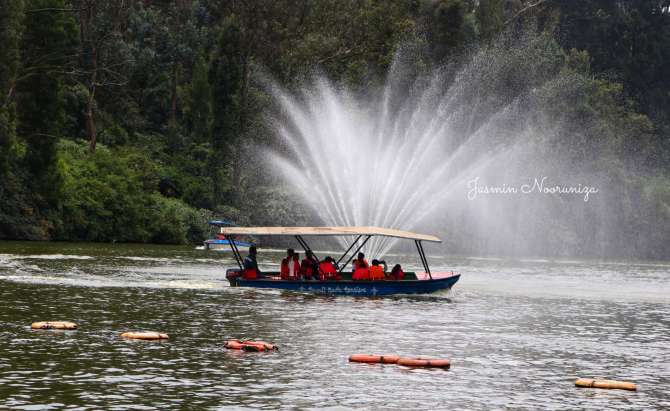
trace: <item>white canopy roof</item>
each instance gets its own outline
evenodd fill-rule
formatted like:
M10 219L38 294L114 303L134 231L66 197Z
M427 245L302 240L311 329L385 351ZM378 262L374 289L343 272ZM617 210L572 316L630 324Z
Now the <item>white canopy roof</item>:
M220 232L225 235L269 235L274 236L278 235L293 236L297 235L304 236L333 236L366 235L392 237L405 239L435 242L442 242L439 238L435 236L415 233L393 229L383 228L368 226L360 226L356 227L222 227Z

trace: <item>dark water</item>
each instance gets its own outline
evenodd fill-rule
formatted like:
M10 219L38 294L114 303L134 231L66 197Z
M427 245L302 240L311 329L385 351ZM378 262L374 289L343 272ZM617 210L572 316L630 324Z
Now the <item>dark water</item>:
M224 253L196 251L186 248L149 246L16 243L0 243L0 409L157 409L176 408L209 409L233 407L265 408L484 409L670 409L670 264L482 260L452 257L432 258L434 268L455 269L464 274L452 292L428 296L373 299L336 298L228 287L222 269L232 261ZM404 367L348 364L348 354L365 352L451 358L452 370L411 370ZM598 377L638 382L638 392L578 389L573 386L576 377ZM243 353L223 349L226 338L256 337L280 345L279 353ZM33 320L75 320L81 328L73 332L33 331L28 328ZM126 341L119 338L119 332L143 329L169 332L169 342ZM416 260L395 257L409 266Z

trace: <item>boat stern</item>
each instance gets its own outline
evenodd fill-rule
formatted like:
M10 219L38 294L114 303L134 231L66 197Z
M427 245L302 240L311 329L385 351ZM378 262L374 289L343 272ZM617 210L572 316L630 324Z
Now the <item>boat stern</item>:
M231 287L236 287L238 284L238 280L242 275L242 270L238 269L227 269L226 272L226 279L228 280Z

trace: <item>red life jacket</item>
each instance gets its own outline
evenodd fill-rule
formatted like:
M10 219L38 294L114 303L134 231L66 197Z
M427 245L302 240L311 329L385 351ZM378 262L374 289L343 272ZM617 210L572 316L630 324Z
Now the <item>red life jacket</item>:
M332 280L337 279L337 275L338 275L337 271L335 267L331 262L324 261L319 264L319 276L320 280Z
M395 270L391 272L391 278L395 280L402 280L404 277L404 271L401 269L397 270Z
M242 276L244 279L251 280L257 279L258 275L257 270L253 268L247 268L249 269L244 269L242 273Z
M289 267L289 261L287 258L283 258L281 263L280 272L280 278L284 280L296 280L300 272L300 262L290 259L290 263L294 264L294 274L291 278Z
M300 273L303 277L304 278L311 278L314 274L314 266L315 262L309 259L305 258L306 259L303 259L301 264Z
M369 268L369 274L370 280L383 280L385 276L384 275L384 271L382 266L377 265L377 266L374 265Z
M370 276L370 274L369 270L366 266L365 268L357 268L355 269L353 274L352 275L352 280L369 280Z
M281 260L280 271L280 278L284 280L288 280L289 270L288 260L289 259L285 258Z
M287 278L290 280L297 280L300 275L300 262L295 260L290 260L292 261L288 264L293 264L293 275L291 276L289 268L289 266L287 263Z

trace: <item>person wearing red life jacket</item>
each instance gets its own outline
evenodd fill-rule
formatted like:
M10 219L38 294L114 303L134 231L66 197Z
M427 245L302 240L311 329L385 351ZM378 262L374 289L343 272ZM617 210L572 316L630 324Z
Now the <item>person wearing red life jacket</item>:
M335 280L339 280L339 276L332 257L328 256L319 265L319 279L322 281Z
M292 261L292 257L294 253L295 253L293 249L287 249L287 257L281 260L280 269L280 278L284 280L287 280L289 275L289 262Z
M299 253L295 253L292 255L292 259L288 262L288 272L287 279L290 280L297 280L299 279L300 271L300 266Z
M385 261L380 261L375 258L372 262L372 266L369 269L369 279L373 281L384 280L385 278L385 272L387 268ZM379 264L383 263L383 267Z
M365 260L365 256L364 253L360 252L359 254L358 252L357 258L353 260L354 269L363 268L367 269L369 266L367 260Z
M318 279L318 265L319 263L317 259L316 259L311 251L306 251L306 257L302 260L300 270L300 274L303 279Z
M353 264L354 269L352 275L352 280L369 280L370 278L369 267L368 263L365 259L365 255L361 251L357 257L354 261Z
M248 256L244 258L243 265L243 269L242 276L244 279L251 280L259 278L260 272L258 266L256 257L257 253L257 248L254 246L249 247L249 252Z
M403 280L404 276L404 272L400 264L396 264L393 268L389 276L389 279L398 281Z

